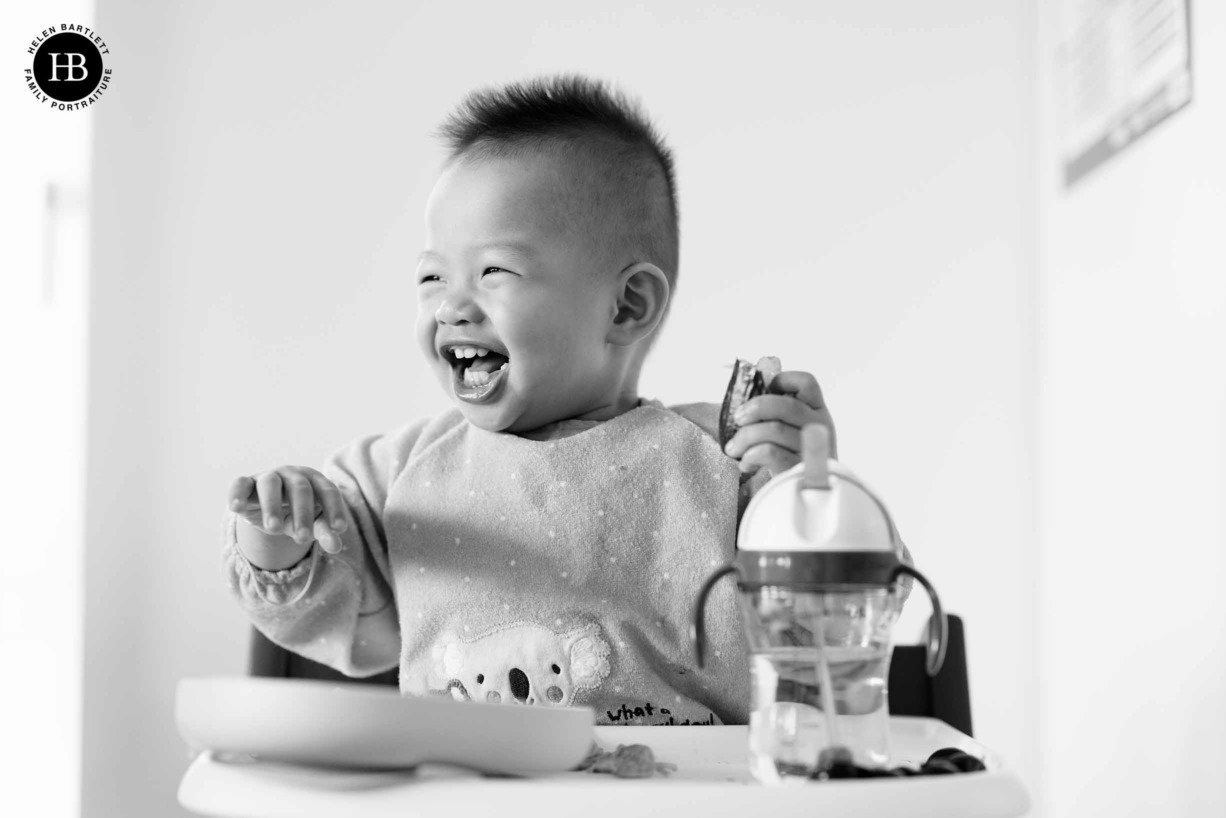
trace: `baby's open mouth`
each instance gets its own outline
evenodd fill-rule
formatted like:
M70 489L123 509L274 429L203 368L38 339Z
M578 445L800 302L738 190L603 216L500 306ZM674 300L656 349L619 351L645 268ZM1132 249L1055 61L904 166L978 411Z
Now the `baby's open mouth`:
M509 366L509 359L506 355L482 346L467 344L454 344L443 347L442 354L453 370L453 387L458 398L471 402L483 402L493 398L504 380Z

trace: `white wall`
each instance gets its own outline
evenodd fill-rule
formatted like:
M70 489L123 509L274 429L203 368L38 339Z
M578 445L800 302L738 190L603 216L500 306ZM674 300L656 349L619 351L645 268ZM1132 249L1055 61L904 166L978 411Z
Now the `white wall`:
M1049 816L1119 815L1221 816L1226 809L1226 698L1226 618L1220 601L1226 574L1226 257L1222 239L1226 215L1226 6L1212 2L1193 2L1193 103L1069 191L1060 182L1057 50L1060 2L1042 5L1039 47L1043 74L1041 339L1041 594L1040 605L1042 814Z
M421 211L441 153L427 134L469 88L546 71L579 70L610 78L642 97L677 150L684 237L679 302L645 377L644 392L669 401L718 400L732 359L773 353L819 376L838 421L842 456L886 495L916 556L952 609L967 619L977 735L1029 774L1036 762L1032 729L1032 450L1030 360L1034 325L1031 148L1026 136L1032 96L1030 14L1022 0L852 3L735 10L731 4L662 3L596 14L564 1L466 6L380 2L320 4L219 2L178 6L99 0L97 27L111 40L117 79L96 112L94 290L91 353L85 815L168 815L186 758L171 719L175 680L185 676L243 672L247 628L220 582L217 527L224 490L233 476L284 462L314 463L346 440L446 406L413 347L412 259L421 245ZM925 611L918 602L904 627L914 636Z
M23 82L0 83L0 230L0 444L6 468L0 469L0 495L8 499L3 556L0 560L0 731L0 813L27 814L23 806L47 816L79 815L82 696L84 465L88 240L87 188L92 124L89 116L66 116L39 103ZM0 4L0 23L12 77L30 66L29 41L52 23L41 10L22 4ZM68 0L60 10L71 21L89 16L89 0Z

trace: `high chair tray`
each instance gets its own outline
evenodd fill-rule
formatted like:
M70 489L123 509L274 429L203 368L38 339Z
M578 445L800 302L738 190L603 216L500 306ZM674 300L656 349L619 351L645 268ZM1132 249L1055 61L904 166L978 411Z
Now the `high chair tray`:
M647 744L658 760L678 767L670 776L628 780L589 772L562 772L523 778L490 778L459 769L426 765L415 771L357 772L264 761L224 760L208 752L196 758L181 782L178 800L189 810L202 815L254 818L334 816L403 818L410 815L537 817L544 812L588 818L627 818L662 815L700 815L704 818L745 818L752 815L857 818L936 816L943 818L1017 818L1029 810L1029 798L1020 780L997 755L970 737L934 719L891 717L890 726L895 762L917 765L940 747L957 747L984 759L988 771L939 776L806 782L780 787L765 787L754 782L747 765L747 728L742 726L663 727L596 727L596 739L607 750L622 744Z
M407 769L428 762L458 764L488 773L535 774L573 769L588 755L594 739L594 711L583 708L505 706L403 696L394 688L316 681L235 677L182 679L176 694L176 721L180 733L192 748L212 751L219 756L244 756L326 767L372 770Z

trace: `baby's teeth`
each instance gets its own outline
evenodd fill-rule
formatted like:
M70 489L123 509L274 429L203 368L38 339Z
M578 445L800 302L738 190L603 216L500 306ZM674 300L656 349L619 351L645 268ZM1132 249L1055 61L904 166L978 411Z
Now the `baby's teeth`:
M470 369L465 371L464 376L465 385L470 386L483 386L488 384L490 377L489 373L474 371Z
M459 359L464 359L476 357L484 357L488 354L489 350L473 346L458 346L453 348L452 353Z

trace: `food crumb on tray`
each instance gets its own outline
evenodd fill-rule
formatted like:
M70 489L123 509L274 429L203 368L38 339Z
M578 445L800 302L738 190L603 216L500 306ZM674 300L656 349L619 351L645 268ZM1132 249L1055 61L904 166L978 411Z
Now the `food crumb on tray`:
M652 750L644 744L619 745L615 751L606 751L597 744L593 744L592 750L576 770L589 770L595 773L610 773L619 778L650 778L657 774L665 776L676 770L676 765L663 762L656 762Z

